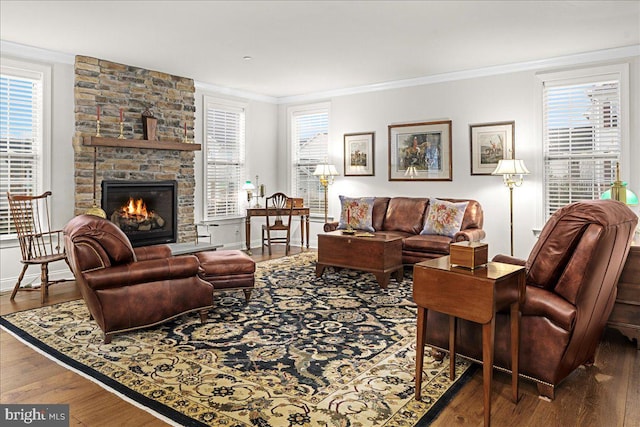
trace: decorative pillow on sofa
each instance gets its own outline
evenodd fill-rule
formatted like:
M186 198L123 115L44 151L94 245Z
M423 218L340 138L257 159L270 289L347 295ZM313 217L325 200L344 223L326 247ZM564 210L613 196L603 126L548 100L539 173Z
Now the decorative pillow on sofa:
M347 229L347 223L348 221L353 229L363 230L371 232L375 231L372 225L372 214L375 197L370 197L352 198L340 195L339 197L341 202L341 214L338 229Z
M458 231L460 231L464 215L468 202L454 203L433 198L430 198L429 209L421 235L430 234L434 234L447 236L453 238Z

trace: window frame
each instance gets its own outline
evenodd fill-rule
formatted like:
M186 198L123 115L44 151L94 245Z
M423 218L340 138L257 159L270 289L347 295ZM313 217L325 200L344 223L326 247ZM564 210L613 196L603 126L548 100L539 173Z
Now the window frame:
M51 65L21 60L0 56L0 74L12 75L19 78L38 79L41 83L41 119L39 132L39 153L35 154L36 160L37 178L32 190L35 195L41 194L51 187L52 181L52 128L51 130L52 102L52 69ZM0 234L0 240L4 242L17 241L16 233L9 234ZM0 196L6 200L6 195Z
M294 179L296 174L297 166L297 149L294 145L295 141L294 131L296 130L294 124L294 117L300 115L311 114L321 112L326 112L327 116L327 140L326 151L322 159L318 159L318 163L326 161L331 162L330 158L331 148L331 103L327 101L301 105L291 106L287 108L287 137L289 156L288 180L290 197L302 197L297 192ZM318 209L310 208L310 218L315 219L321 218L324 221L324 191L318 178L317 186L318 190ZM305 205L311 205L310 200L305 200Z
M540 163L537 168L541 177L536 210L539 224L545 224L549 217L546 211L548 205L546 187L547 189L547 177L545 151L545 124L544 119L545 111L544 94L545 84L560 85L566 85L577 84L592 81L596 81L606 76L617 75L619 79L620 111L618 115L620 136L620 153L619 160L622 179L628 181L623 177L628 177L630 173L630 126L629 119L630 115L629 106L629 64L625 63L615 64L559 71L542 72L536 74L535 90L536 110L536 140L540 142Z
M235 101L204 94L203 97L203 139L202 162L202 176L203 180L202 193L203 198L202 209L202 218L204 222L209 222L239 218L244 216L242 209L245 205L244 199L241 194L242 183L246 174L246 145L247 123L247 103ZM239 153L239 167L236 197L236 212L223 216L209 216L208 179L208 162L209 140L207 131L209 124L208 113L210 106L218 106L220 110L232 111L240 111L243 115L242 141L240 142Z

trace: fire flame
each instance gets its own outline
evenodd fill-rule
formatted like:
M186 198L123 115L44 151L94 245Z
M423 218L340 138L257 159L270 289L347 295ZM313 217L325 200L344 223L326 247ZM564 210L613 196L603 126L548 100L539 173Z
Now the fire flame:
M144 219L148 218L149 214L147 210L146 205L142 199L135 200L130 197L127 204L121 208L123 216L128 217L132 217Z

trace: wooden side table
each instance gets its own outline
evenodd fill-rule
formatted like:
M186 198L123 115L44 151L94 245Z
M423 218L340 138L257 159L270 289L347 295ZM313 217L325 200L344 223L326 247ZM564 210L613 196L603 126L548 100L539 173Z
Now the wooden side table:
M424 350L427 322L426 312L430 309L450 315L449 347L450 355L450 378L455 379L455 343L456 319L460 318L482 324L483 358L484 422L485 427L490 425L490 397L493 367L495 323L495 312L510 306L511 314L511 333L512 385L513 401L517 402L518 396L519 323L520 319L519 304L524 301L525 291L525 269L521 266L492 262L474 270L452 266L448 256L414 264L413 298L418 307L417 324L415 399L420 401Z
M611 328L617 329L625 336L631 340L635 339L637 348L640 351L640 243L635 243L630 248L627 259L617 286L617 295L613 310L608 320L607 325Z

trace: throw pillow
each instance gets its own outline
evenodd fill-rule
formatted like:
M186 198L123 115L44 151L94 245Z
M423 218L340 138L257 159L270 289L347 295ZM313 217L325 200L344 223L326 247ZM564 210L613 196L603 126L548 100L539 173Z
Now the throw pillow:
M375 197L370 197L352 198L340 195L339 197L341 202L341 214L338 229L347 229L347 223L349 223L353 229L362 230L372 232L376 231L375 230L372 225L372 214Z
M421 235L430 234L443 235L453 238L458 231L460 231L464 215L468 202L454 203L442 200L431 198L430 200L428 213Z

